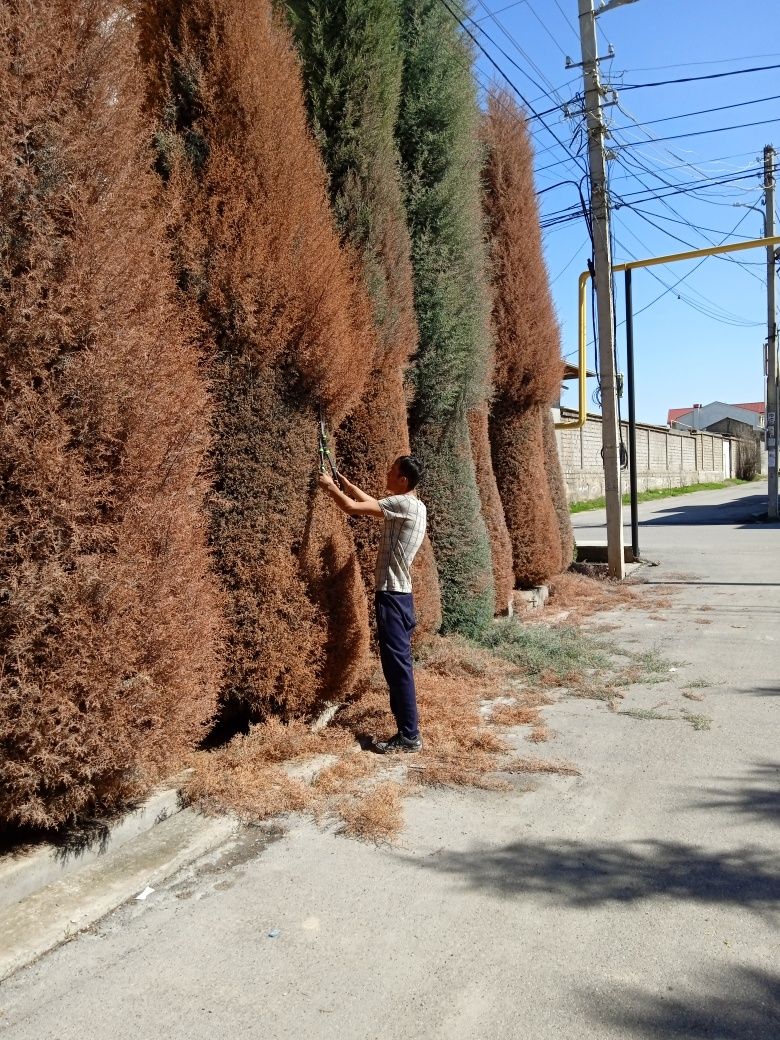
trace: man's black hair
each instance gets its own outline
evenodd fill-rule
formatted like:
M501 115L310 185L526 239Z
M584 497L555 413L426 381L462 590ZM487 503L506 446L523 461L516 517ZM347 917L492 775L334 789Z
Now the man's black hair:
M420 459L412 455L400 456L397 460L399 473L407 479L409 490L415 489L424 476L424 468Z

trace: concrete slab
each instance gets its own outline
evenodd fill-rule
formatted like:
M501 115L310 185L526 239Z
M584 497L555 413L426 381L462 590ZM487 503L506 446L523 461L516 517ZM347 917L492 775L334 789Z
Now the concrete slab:
M104 827L96 826L92 835L68 844L45 844L0 856L0 910L16 903L45 887L61 880L124 845L180 811L182 807L179 796L179 788L186 771L167 786L153 793L134 810L113 821L107 821Z
M237 822L226 818L208 819L188 809L177 813L145 833L83 866L0 912L0 980L81 932L148 886L155 888L176 871L234 835L238 828Z

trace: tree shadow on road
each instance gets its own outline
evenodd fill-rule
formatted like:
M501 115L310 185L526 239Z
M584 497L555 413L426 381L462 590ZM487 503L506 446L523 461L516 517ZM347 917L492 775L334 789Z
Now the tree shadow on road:
M757 522L766 512L767 504L766 494L757 494L722 503L689 503L677 499L665 509L658 508L650 517L643 518L639 522L642 527L682 525L686 526L713 525L727 525L759 530L776 527L778 525Z
M726 810L741 814L760 822L765 822L780 826L780 762L765 761L756 763L746 776L721 778L722 787L712 787L705 789L701 798L692 805L694 809L717 810Z
M635 988L611 992L609 1002L606 1006L602 996L583 995L590 1017L609 1025L621 1036L651 1040L667 1040L673 1036L677 1040L769 1040L780 1036L780 977L757 969L735 968L710 977L705 991L693 996L681 996L676 993L651 993Z
M763 914L780 910L780 857L759 849L709 851L693 845L655 840L635 842L591 844L564 840L555 843L517 842L497 848L483 846L467 852L449 852L420 864L423 868L451 875L467 888L492 891L505 897L542 896L552 903L583 909L607 903L631 904L641 900L664 899L737 906Z

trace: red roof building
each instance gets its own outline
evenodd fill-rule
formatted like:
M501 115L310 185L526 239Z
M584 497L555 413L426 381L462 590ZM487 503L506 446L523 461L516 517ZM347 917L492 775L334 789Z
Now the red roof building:
M758 425L764 427L765 409L766 411L765 402L736 403L724 404L724 407L732 408L752 412L762 417L759 421ZM683 416L688 415L697 409L704 407L710 407L696 404L688 407L668 409L667 425L671 426L675 423ZM713 402L714 405L720 402Z

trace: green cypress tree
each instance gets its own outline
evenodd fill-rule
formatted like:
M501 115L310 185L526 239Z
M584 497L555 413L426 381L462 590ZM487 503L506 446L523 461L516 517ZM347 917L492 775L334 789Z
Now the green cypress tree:
M470 47L441 0L401 0L404 65L398 135L408 220L412 241L415 301L420 338L413 374L415 397L409 413L412 448L426 462L430 531L442 584L443 628L475 635L493 618L495 599L489 539L482 515L468 430L468 413L487 399L490 359L490 311L480 197L481 148L478 139L479 115Z
M400 100L402 61L399 0L287 0L301 58L311 126L320 145L328 173L331 200L340 229L359 256L378 334L372 369L362 400L338 432L339 453L346 472L356 483L376 493L382 492L388 463L395 455L409 451L404 374L418 339L414 307L409 237L402 195L395 130ZM437 576L430 544L426 542L416 560L415 593L420 630L433 631L442 619ZM363 524L354 531L366 585L372 586L379 527Z

